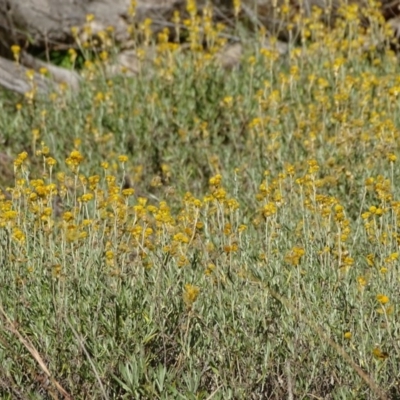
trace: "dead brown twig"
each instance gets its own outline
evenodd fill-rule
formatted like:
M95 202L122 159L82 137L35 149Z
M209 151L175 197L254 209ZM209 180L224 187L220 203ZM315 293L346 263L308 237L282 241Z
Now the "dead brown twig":
M2 306L0 306L0 316L4 323L6 329L12 333L13 333L29 352L39 365L41 369L47 376L51 382L62 395L65 399L69 400L73 400L73 398L57 381L51 374L45 363L37 350L28 338L26 338L20 333L4 310ZM53 396L53 398L57 399L57 396Z

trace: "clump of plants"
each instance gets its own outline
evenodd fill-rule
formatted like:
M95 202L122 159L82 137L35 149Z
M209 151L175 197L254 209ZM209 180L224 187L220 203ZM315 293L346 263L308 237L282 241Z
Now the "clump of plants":
M223 28L188 7L189 48L169 43L167 33L147 38L157 55L149 68L136 77L105 79L101 73L106 54L84 65L85 85L76 95L55 91L48 100L29 95L13 104L8 100L0 101L0 124L13 177L1 182L6 186L0 197L0 321L0 392L2 398L39 398L170 399L395 398L399 395L398 294L400 192L395 184L399 178L399 69L397 56L388 45L378 49L369 43L377 31L389 39L391 32L374 8L363 10L353 5L343 6L335 27L328 29L320 22L321 10L315 9L310 17L301 19L300 35L286 56L263 46L261 32L246 50L239 69L223 70L213 56L227 42L219 36ZM363 13L370 18L368 27L359 23Z

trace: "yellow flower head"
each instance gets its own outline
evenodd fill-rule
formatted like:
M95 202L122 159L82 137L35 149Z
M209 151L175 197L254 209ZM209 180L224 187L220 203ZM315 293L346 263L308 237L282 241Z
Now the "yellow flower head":
M265 217L269 217L273 215L277 212L277 208L275 204L271 202L268 202L263 208L263 214Z
M353 334L349 331L348 331L344 333L344 338L349 340L350 338L351 340L352 335Z
M383 361L384 360L389 356L387 352L381 350L379 346L375 346L375 347L372 351L372 353L375 358Z
M87 193L83 195L82 195L80 199L81 202L85 203L93 199L93 197L94 197L92 193Z
M128 161L128 157L125 155L122 155L118 156L118 161L122 163L124 163Z
M378 294L376 297L376 299L379 303L383 305L388 303L390 301L389 297L383 294Z
M189 307L195 302L199 295L200 291L199 287L196 286L191 284L186 284L184 290L183 295L183 299L186 305Z

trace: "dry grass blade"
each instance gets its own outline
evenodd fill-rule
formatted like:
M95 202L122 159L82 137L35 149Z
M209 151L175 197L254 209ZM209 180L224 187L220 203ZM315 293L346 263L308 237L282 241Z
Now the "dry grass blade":
M73 398L51 375L51 374L45 363L41 357L39 353L33 345L28 339L23 337L21 333L14 327L13 323L4 310L0 305L0 313L3 320L6 324L5 328L18 337L18 339L30 353L39 365L42 370L48 377L59 392L63 395L65 399L72 400Z

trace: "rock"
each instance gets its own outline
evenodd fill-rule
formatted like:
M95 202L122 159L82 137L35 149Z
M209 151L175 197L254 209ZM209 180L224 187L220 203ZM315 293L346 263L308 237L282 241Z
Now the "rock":
M226 69L231 69L240 65L240 61L242 56L243 51L243 47L241 43L236 43L225 46L220 52L216 54L216 60L218 64L222 67Z

